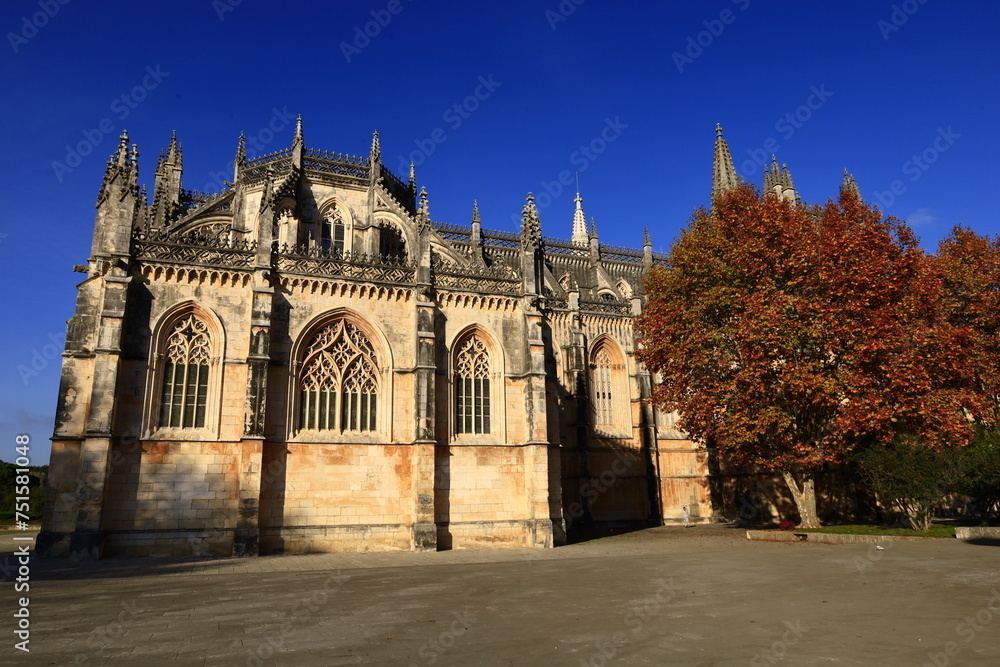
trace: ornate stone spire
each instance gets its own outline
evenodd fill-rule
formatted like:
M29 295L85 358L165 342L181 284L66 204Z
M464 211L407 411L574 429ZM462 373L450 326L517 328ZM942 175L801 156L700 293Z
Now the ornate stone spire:
M419 205L417 213L417 223L418 231L429 227L430 223L428 196L425 188L421 188L420 192Z
M481 221L478 207L478 203L475 199L472 212L471 229L471 243L477 247L481 245Z
M522 210L521 227L520 235L522 249L531 251L538 250L541 246L541 239L542 241L540 222L534 200L533 194L529 192L526 199L526 202Z
M854 178L845 167L844 171L844 175L841 189L849 191L854 193L854 195L860 198L860 192Z
M241 132L239 137L238 146L234 163L234 172L233 183L237 182L240 178L241 173L246 164L245 134Z
M370 161L372 166L381 160L381 155L378 129L375 129L373 133L370 152Z
M736 173L728 145L723 136L721 124L717 124L716 129L717 138L715 143L712 196L713 200L737 186L739 179Z
M409 186L412 192L416 194L416 184L415 163L411 161L409 169Z
M572 243L577 244L586 245L588 241L586 221L585 215L582 206L582 198L578 191L574 200L575 206L572 234L571 239Z
M298 115L297 117L293 141L291 148L293 169L301 170L303 166L304 140L302 122L302 116Z
M794 188L791 176L786 164L782 164L780 168L773 153L770 167L765 169L764 178L764 190L774 194L778 197L790 201L796 201L798 198Z
M644 231L643 244L644 247L651 246L651 241L649 233L648 227L644 227Z
M596 225L596 221L593 217L591 221L589 238L593 239L597 239L598 235Z
M182 146L177 142L175 129L172 133L168 147L166 161L171 164L174 168L182 169Z

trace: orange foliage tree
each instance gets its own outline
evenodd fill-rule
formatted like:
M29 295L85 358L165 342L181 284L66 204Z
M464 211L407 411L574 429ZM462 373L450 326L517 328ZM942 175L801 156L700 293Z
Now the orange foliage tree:
M836 463L860 444L887 443L902 432L933 445L966 443L972 434L961 408L966 397L962 373L964 349L942 301L943 274L938 262L920 250L915 236L905 224L864 203L853 187L842 187L838 201L811 208L763 194L745 184L717 198L711 211L699 209L672 248L667 266L651 270L646 285L649 302L637 324L640 342L639 358L659 377L652 399L661 409L679 411L682 427L698 440L714 442L736 464L779 471L788 486L804 527L819 527L814 487L814 472L826 463Z
M939 245L937 256L943 268L946 305L952 324L966 335L965 347L968 352L964 369L969 390L968 408L970 416L983 426L990 429L1000 429L1000 236L991 239L966 228L956 227Z

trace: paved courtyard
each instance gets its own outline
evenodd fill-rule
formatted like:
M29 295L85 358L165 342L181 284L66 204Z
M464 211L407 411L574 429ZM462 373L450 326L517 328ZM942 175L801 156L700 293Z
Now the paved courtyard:
M4 583L2 663L49 665L576 665L938 665L1000 664L1000 550L994 546L942 540L886 544L883 551L872 546L748 542L743 531L701 525L687 530L667 526L549 550L459 551L432 553L331 554L218 560L146 559L77 564L54 561L32 562L30 586L30 655L13 649L15 592ZM10 535L0 537L4 566L12 564Z

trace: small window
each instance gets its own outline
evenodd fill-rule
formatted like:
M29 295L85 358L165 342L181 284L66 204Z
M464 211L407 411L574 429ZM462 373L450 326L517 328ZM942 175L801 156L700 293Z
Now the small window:
M325 213L321 225L321 247L325 250L329 250L338 255L343 254L345 247L345 226L341 215L335 204L330 210Z

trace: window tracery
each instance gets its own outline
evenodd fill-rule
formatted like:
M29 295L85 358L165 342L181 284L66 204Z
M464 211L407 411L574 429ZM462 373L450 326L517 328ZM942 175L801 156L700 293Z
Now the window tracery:
M377 426L379 388L378 373L378 361L374 348L365 334L353 324L341 319L326 326L315 335L306 350L300 376L300 429L327 430L345 432L375 431Z
M160 411L158 423L159 427L190 428L201 428L205 426L211 351L211 341L206 324L192 313L176 323L166 341L160 399Z
M473 335L466 339L456 355L455 368L456 402L456 434L489 434L491 430L490 359L487 347L479 337Z

